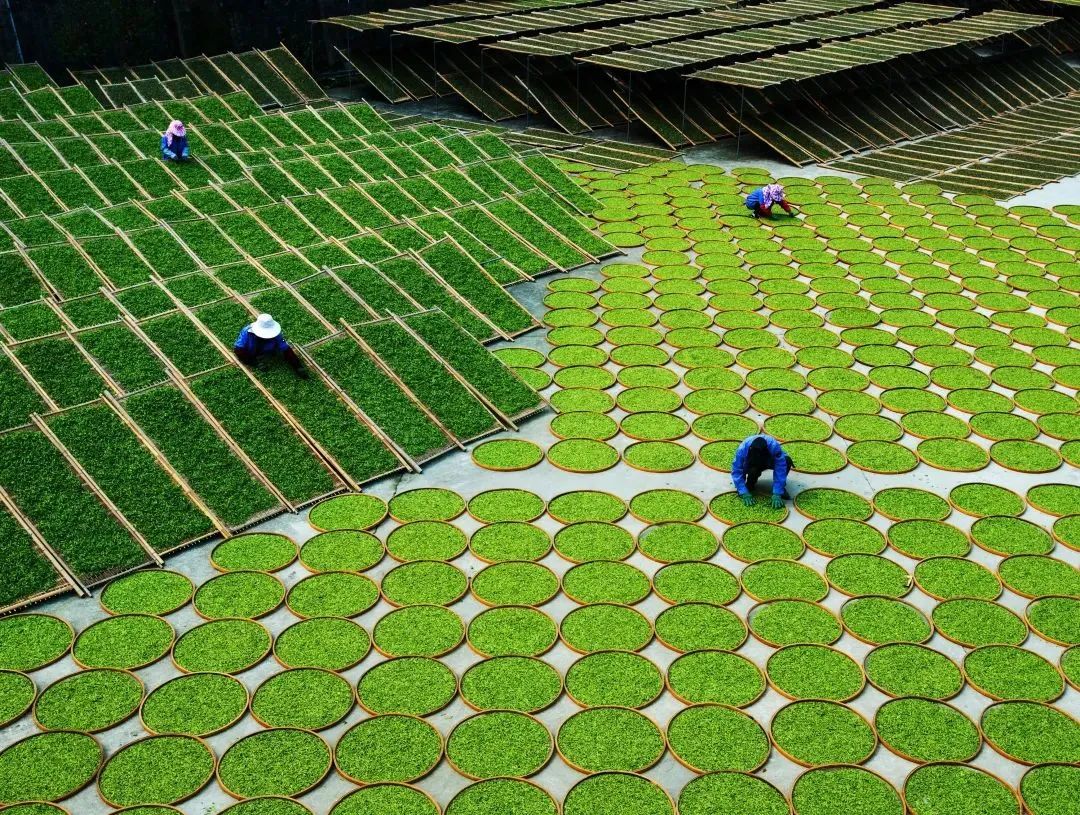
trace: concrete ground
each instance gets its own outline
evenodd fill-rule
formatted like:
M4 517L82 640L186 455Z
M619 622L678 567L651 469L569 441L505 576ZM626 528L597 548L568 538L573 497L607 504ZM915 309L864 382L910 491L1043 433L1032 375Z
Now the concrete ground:
M422 473L390 477L366 487L364 491L388 499L396 493L423 486L445 487L468 497L497 486L529 489L548 499L571 490L602 489L628 500L637 493L660 487L680 489L707 499L730 488L729 477L698 464L674 474L645 474L622 464L600 475L567 474L545 462L524 472L496 473L473 466L467 454L458 451L429 464ZM870 475L850 466L833 476L815 477L793 474L789 488L793 493L810 486L838 487L868 497L888 486L917 486L945 496L954 485L975 480L1005 486L1022 495L1032 484L1077 480L1077 470L1066 467L1050 475L1026 476L993 465L975 474L948 473L921 465L915 471L901 476ZM814 167L797 169L768 159L754 144L743 144L739 156L730 142L688 150L685 160L725 166L762 166L778 174L818 175L824 172ZM96 601L66 598L43 604L39 610L63 616L79 631L105 616ZM417 784L445 807L457 791L470 783L444 763ZM215 575L208 558L213 543L206 543L169 559L167 567L183 572L198 583ZM583 776L556 758L532 779L559 800ZM328 813L335 801L355 787L332 772L325 782L300 800L318 815ZM668 754L647 773L674 797L695 776ZM188 815L218 814L233 802L213 781L204 791L178 808ZM881 746L865 766L882 774L899 788L914 766ZM773 750L767 765L758 774L787 794L802 769ZM971 764L995 773L1015 787L1026 768L1003 758L986 745ZM314 534L303 514L282 516L259 526L258 530L284 532L300 544ZM144 734L136 717L98 736L109 754ZM1080 201L1080 178L1027 196L1043 205ZM538 318L543 315L542 299L551 277L513 287L512 291ZM207 740L219 756L238 739L261 728L249 715L236 726ZM91 787L64 803L74 815L101 815L109 811ZM445 735L472 711L460 699L428 719ZM771 689L747 711L767 729L770 718L787 700ZM534 440L545 448L556 440L548 430L549 412L525 422L518 437ZM951 703L976 721L990 701L967 686ZM663 727L682 706L667 692L643 711ZM565 696L538 716L553 731L579 707ZM138 672L149 690L180 673L167 659ZM69 657L32 675L39 689L78 668ZM888 698L870 686L850 705L872 721L874 712ZM239 677L251 691L281 667L270 658ZM28 716L0 732L0 749L37 731ZM442 660L459 675L480 658L463 645ZM542 658L564 672L579 657L560 643ZM641 652L663 670L676 658L677 654L655 641ZM357 706L344 722L320 734L332 745L350 727L367 716ZM739 652L762 667L773 650L750 638ZM846 633L836 646L860 662L871 648ZM1032 635L1024 646L1057 663L1062 650ZM960 664L966 650L935 634L929 644ZM260 621L276 634L297 620L282 608ZM190 606L169 617L179 633L201 622ZM576 605L562 594L542 609L557 621ZM484 607L469 595L452 608L466 623ZM360 665L342 674L353 684L382 658L373 651ZM1070 688L1055 705L1080 717L1080 691ZM384 600L356 620L370 631L377 619L392 609ZM668 606L652 594L637 607L652 620ZM520 339L515 345L549 351L542 329ZM471 576L485 566L468 552L453 563ZM305 569L295 564L277 575L289 586L308 575ZM936 603L916 589L905 599L928 614ZM1027 601L1006 590L999 602L1022 615ZM721 550L712 560L736 574L745 566ZM628 561L651 576L660 566L636 552ZM542 562L560 575L571 565L552 552ZM828 559L808 551L801 561L822 573ZM1053 555L1080 567L1080 553L1058 546ZM976 547L969 556L993 569L999 559ZM822 604L836 613L846 597L833 590ZM754 602L744 594L730 607L744 617ZM366 574L377 580L396 564L388 558ZM808 522L793 511L785 525L798 531ZM955 511L948 522L966 529L973 520ZM915 563L889 549L883 553L911 570ZM465 516L453 522L470 533L480 524ZM726 527L709 516L702 523L720 536ZM1048 527L1052 519L1030 510L1025 517ZM620 523L635 534L645 525L629 517ZM545 515L538 524L553 534L560 525ZM600 279L598 265L570 273ZM871 522L884 531L889 522L877 515ZM691 436L682 442L694 449L703 443ZM388 521L378 531L383 539L394 524ZM619 436L612 443L621 449L629 440Z

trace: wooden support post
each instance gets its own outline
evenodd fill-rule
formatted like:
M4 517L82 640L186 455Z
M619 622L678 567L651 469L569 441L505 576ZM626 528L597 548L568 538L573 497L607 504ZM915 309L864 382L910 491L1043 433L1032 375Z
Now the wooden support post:
M306 349L302 348L295 349L311 369L315 370L327 385L350 409L361 421L384 445L405 468L413 472L420 472L420 467L400 446L381 429L325 370L311 356Z
M7 345L0 345L0 350L19 371L42 400L47 407L52 411L59 410L59 406L36 380L31 373Z
M421 268L433 277L444 287L451 297L460 303L480 321L489 327L499 337L508 341L513 338L506 334L485 315L455 289L435 270L425 261L422 255L409 248L408 254L419 264ZM425 251L438 244L441 240L435 244L420 251Z
M426 417L440 429L455 446L462 450L467 449L456 437L414 393L393 369L383 361L370 345L364 340L356 329L342 320L340 321L345 331L381 371L396 384Z
M86 597L90 596L90 591L74 572L46 540L33 522L22 512L6 490L0 485L0 502L30 537L34 543L57 572L63 580L71 586L79 596Z
M293 513L297 511L295 506L265 474L253 460L191 389L184 377L176 372L175 368L169 367L168 372L173 382L201 416L213 429L230 450L244 465L256 480Z
M449 374L475 396L496 419L508 429L518 430L517 425L455 369L433 348L423 339L397 315L391 315L391 318L419 344L426 350L441 364L445 367Z
M353 491L360 491L360 486L340 463L307 430L258 378L251 370L235 361L235 357L218 337L197 318L190 308L185 305L171 292L166 289L160 277L154 275L152 279L174 303L179 311L186 316L193 325L230 363L236 366L263 395L279 414L323 460L338 478Z
M30 418L33 423L57 450L80 479L146 553L156 565L161 566L165 563L138 529L132 524L98 484L96 481L56 435L39 414L33 413Z

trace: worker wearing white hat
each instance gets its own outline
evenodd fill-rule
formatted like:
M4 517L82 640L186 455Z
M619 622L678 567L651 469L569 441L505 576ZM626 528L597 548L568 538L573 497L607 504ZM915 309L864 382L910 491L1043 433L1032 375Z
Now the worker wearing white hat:
M253 366L263 358L280 355L301 378L308 379L308 374L301 361L284 337L280 324L268 314L264 313L258 315L255 321L243 327L234 345L234 352L240 362L248 366Z

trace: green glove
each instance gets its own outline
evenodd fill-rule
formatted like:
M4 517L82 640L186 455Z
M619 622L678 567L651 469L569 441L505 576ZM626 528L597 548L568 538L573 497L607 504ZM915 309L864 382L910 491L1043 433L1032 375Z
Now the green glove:
M744 505L748 507L753 506L754 502L753 494L748 493L741 496L741 499Z
M772 508L778 510L783 508L784 504L782 497L778 495L773 495L770 503Z

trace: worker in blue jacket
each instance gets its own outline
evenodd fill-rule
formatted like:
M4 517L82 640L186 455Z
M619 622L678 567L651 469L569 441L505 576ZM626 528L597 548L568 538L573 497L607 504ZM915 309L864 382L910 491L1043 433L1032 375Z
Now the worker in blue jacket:
M782 185L774 183L753 190L745 200L745 206L757 217L772 217L772 209L774 205L779 205L789 216L794 214L791 204L786 200L784 189Z
M744 504L750 507L755 502L752 493L761 474L766 470L773 470L771 506L775 509L782 508L784 499L789 498L786 489L787 476L792 464L792 459L784 451L780 443L775 439L765 434L758 434L749 437L742 442L736 450L731 472L732 481Z
M163 159L167 161L187 161L190 157L190 150L186 135L186 130L181 120L173 120L161 137L161 150Z
M246 325L242 328L234 345L234 352L238 360L246 366L253 367L261 360L274 356L281 356L300 378L307 379L309 375L298 356L283 336L281 325L268 314L259 314L255 322Z

